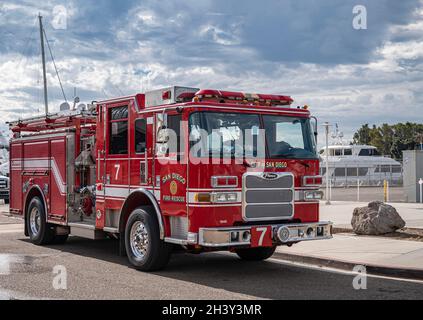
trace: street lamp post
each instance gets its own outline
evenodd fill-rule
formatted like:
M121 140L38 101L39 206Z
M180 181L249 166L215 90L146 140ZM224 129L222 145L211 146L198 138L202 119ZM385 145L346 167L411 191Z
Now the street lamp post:
M329 130L330 124L327 122L326 121L323 125L325 128L326 150L325 148L326 167L326 205L330 205L331 204L329 194L329 165L328 161L329 153Z

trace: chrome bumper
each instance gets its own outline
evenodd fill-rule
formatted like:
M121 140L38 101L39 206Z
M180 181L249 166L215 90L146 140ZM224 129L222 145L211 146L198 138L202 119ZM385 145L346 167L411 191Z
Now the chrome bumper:
M8 199L9 197L9 189L0 189L0 199Z
M270 225L272 232L271 237L274 245L290 244L302 241L332 239L332 222L319 222L317 223L289 224L284 224ZM251 246L251 229L254 227L261 227L259 226L242 226L240 227L204 228L200 228L198 236L198 244L205 247L218 247ZM269 225L264 224L263 227L268 227Z

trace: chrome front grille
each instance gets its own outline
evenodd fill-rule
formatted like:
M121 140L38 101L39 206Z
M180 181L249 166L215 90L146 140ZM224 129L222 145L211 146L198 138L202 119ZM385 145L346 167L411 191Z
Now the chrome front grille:
M294 177L292 173L262 173L246 173L243 177L243 191L242 195L243 205L243 217L245 221L283 220L292 218L294 214L294 198L295 194L294 187Z
M8 188L8 184L6 179L0 179L0 188L2 189L6 189Z

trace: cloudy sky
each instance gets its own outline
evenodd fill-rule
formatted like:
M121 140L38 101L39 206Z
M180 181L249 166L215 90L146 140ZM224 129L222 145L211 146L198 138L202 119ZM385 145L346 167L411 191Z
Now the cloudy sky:
M151 0L127 1L98 0L94 1L72 0L68 1L0 0L0 120L5 121L37 114L43 111L42 75L37 17L39 11L44 17L45 28L68 99L72 101L75 87L82 101L88 102L177 84L187 86L292 95L297 105L308 104L319 120L339 124L348 139L362 123L378 124L405 121L423 122L423 0L417 0L307 0L213 0L155 1ZM52 64L49 58L48 74L50 109L55 110L64 99ZM353 29L353 7L363 5L367 12L367 29Z

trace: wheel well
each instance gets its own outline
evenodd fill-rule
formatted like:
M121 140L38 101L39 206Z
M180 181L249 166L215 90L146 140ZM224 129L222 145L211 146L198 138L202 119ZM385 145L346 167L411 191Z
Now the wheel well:
M149 191L142 189L137 189L131 193L125 201L120 212L119 225L119 231L122 235L125 231L126 224L130 214L137 208L141 206L151 206L154 210L157 216L160 232L160 238L163 239L164 237L164 226L160 208L155 198Z
M44 207L44 210L47 217L47 210L44 196L41 190L38 186L33 186L30 190L26 196L23 210L24 216L24 233L27 237L29 234L27 227L27 221L28 217L27 213L27 209L31 201L34 197L39 197Z

